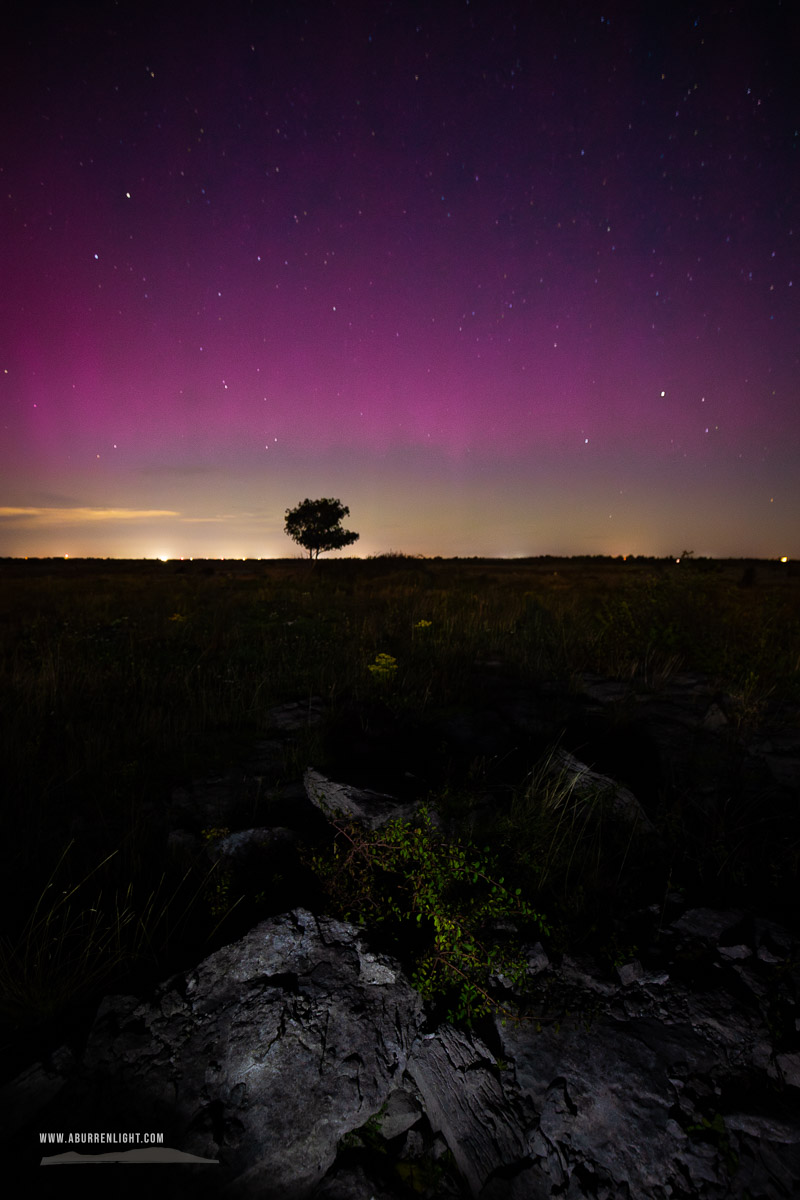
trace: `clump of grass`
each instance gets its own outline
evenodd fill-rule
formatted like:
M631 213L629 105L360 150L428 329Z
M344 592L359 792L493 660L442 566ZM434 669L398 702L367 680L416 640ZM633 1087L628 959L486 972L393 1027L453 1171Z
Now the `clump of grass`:
M94 887L118 852L113 852L73 883L68 878L69 857L75 842L68 843L17 936L0 937L0 1015L12 1025L36 1025L119 979L128 969L149 959L157 960L173 938L178 937L208 888L208 879L192 888L192 870L188 870L170 891L165 875L140 903L132 882L123 889Z
M111 976L127 957L126 931L135 918L127 897L113 897L110 904L103 904L102 892L87 901L82 894L94 871L73 886L60 887L57 878L71 847L71 843L64 851L17 938L3 937L0 941L0 1008L8 1019L42 1020L56 1012L69 1000L78 998ZM110 855L96 867L97 872L114 856Z
M633 845L638 841L636 823L618 816L608 786L588 781L563 761L555 747L538 763L523 786L515 790L508 812L498 823L498 835L508 857L532 894L569 925L596 915L598 908L623 885Z

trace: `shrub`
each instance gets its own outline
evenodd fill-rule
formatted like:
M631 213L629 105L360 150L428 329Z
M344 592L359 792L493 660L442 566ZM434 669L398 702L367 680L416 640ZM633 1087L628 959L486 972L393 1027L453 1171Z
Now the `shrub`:
M415 822L394 821L379 830L369 831L339 814L329 814L337 833L330 853L313 857L312 865L335 909L344 919L373 924L390 923L398 934L404 927L420 937L411 981L425 999L444 997L452 1001L447 1018L468 1023L493 1011L509 1012L490 992L496 981L519 986L523 980L527 964L514 944L498 939L496 925L511 920L535 924L541 932L550 932L545 920L521 897L520 890L507 887L493 858L470 843L451 838L437 828L425 806Z

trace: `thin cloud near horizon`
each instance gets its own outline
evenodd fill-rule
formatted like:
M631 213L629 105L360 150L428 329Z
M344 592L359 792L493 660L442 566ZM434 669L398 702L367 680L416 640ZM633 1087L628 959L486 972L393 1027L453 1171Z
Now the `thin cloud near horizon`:
M151 519L161 517L181 518L180 512L172 510L143 510L137 509L80 507L68 508L46 507L18 507L2 506L0 510L0 519L42 519L53 522L66 521L123 520ZM208 518L214 520L220 518Z

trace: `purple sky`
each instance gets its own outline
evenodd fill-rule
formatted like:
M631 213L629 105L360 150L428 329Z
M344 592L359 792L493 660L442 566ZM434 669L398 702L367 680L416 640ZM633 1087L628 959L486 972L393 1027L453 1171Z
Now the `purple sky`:
M0 555L285 556L301 552L283 533L283 511L306 497L335 496L350 506L359 555L393 550L448 555L679 553L800 557L800 261L800 92L794 78L800 53L800 11L794 3L552 5L481 0L411 3L73 2L27 6L2 46L0 153Z

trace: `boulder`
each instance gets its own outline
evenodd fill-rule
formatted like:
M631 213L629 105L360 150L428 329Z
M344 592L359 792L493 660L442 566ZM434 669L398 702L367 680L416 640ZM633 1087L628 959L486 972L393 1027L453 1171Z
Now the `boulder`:
M370 830L375 830L395 819L410 821L420 806L415 802L405 803L387 794L336 783L310 767L304 774L304 784L309 800L327 816L339 813L362 824Z
M538 1034L525 1024L497 1028L516 1085L537 1114L529 1130L530 1163L519 1162L517 1175L506 1181L509 1199L538 1194L527 1190L535 1178L544 1196L556 1191L574 1198L632 1196L647 1200L673 1195L732 1197L789 1195L800 1170L800 1123L795 1102L783 1090L768 1087L769 1050L760 1011L732 995L730 978L711 994L694 992L673 981L642 980L626 983L623 992L598 1004L595 992L583 997L588 1019L543 1024ZM571 1004L582 1003L573 993Z
M317 696L312 696L308 700L291 702L270 709L266 715L268 726L284 732L295 733L305 729L321 725L325 714L325 704L322 698Z
M433 1129L442 1133L471 1194L477 1197L496 1171L524 1163L528 1153L528 1132L535 1122L535 1110L523 1102L518 1091L504 1089L495 1057L477 1036L443 1024L435 1033L420 1038L409 1060L407 1071L422 1097L428 1119Z
M146 998L114 995L103 1000L84 1052L61 1051L21 1075L2 1095L18 1117L15 1137L32 1128L162 1130L168 1147L184 1160L169 1188L175 1197L217 1193L254 1200L391 1200L403 1196L522 1200L560 1194L569 1200L761 1197L790 1195L800 1172L800 954L792 931L740 908L688 907L677 892L629 918L636 940L619 934L625 958L598 964L580 947L565 955L537 944L526 949L528 996L516 994L523 1015L518 1023L485 1022L479 1032L426 1023L425 1008L396 961L371 945L362 929L299 908L271 918L195 967L172 977ZM297 827L340 813L374 831L393 819L412 820L418 807L387 794L334 782L312 769L267 805L265 781L272 749L264 747L264 761L183 793L182 827L171 836L175 851L207 852L225 870L254 877L255 888L277 859L283 865L298 840ZM563 750L552 754L548 769L564 777L553 803L598 801L607 815L650 834L655 833L635 794ZM681 710L703 747L726 741L702 726L709 695L701 688ZM678 703L666 688L642 704L669 734L681 725L667 710ZM262 823L207 839L187 831L238 816ZM493 982L512 1000L511 983L499 976Z
M684 1194L711 1198L790 1195L800 1172L800 1118L797 1105L798 1066L796 941L788 930L765 920L746 920L741 912L692 909L661 931L660 959L645 966L637 959L619 967L615 979L587 957L545 964L536 972L526 1010L534 1014L515 1023L497 1021L491 1050L478 1036L444 1026L417 1041L406 1065L433 1128L443 1133L472 1196L485 1200L524 1200L558 1194L577 1200L626 1196L649 1200ZM748 989L740 987L742 963L731 962L722 941L733 936L748 952ZM768 939L773 949L769 958L755 955Z
M588 799L593 797L608 802L613 815L647 833L656 834L655 829L638 800L629 789L622 786L609 777L594 771L567 751L559 750L553 754L550 764L551 770L562 775L571 795Z
M69 1128L163 1129L168 1146L220 1163L218 1168L181 1167L186 1196L224 1185L227 1194L289 1199L309 1196L335 1162L339 1141L377 1112L396 1089L423 1018L422 1003L392 960L369 950L356 928L300 910L263 922L241 940L216 952L192 971L165 982L150 1002L118 996L103 1001L69 1096Z
M173 1162L170 1193L177 1197L218 1194L255 1200L396 1200L412 1191L425 1199L526 1200L559 1194L573 1200L689 1196L713 1199L790 1196L800 1170L797 943L788 929L738 912L694 908L665 923L655 911L640 954L613 972L584 955L557 960L535 946L520 1021L485 1023L479 1033L444 1024L427 1028L423 1006L394 959L370 946L361 929L299 909L265 921L240 940L162 984L148 1000L115 995L102 1003L84 1053L74 1067L65 1053L16 1080L27 1128L163 1130L160 1162ZM726 954L731 944L749 951L747 956Z

